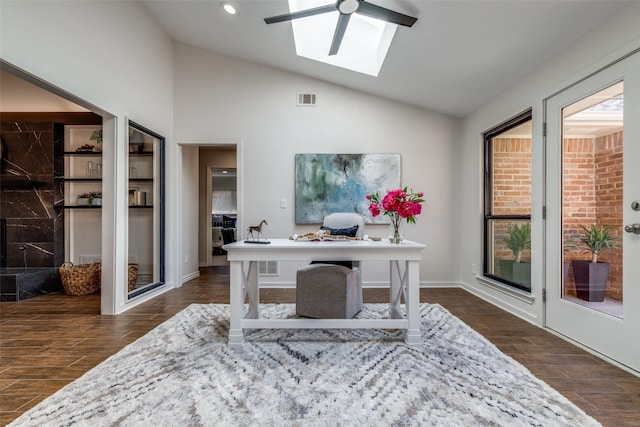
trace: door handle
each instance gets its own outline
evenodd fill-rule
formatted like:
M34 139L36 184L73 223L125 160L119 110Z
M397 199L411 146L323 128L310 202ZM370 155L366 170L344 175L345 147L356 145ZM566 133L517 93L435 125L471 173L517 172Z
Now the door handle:
M640 234L640 223L636 223L634 224L626 225L624 228L625 231L629 233Z

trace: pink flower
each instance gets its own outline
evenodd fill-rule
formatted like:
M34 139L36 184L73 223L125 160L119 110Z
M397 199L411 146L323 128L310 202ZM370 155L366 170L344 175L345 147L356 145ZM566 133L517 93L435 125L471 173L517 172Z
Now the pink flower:
M399 216L403 218L408 218L412 216L413 216L413 207L410 202L404 202L400 204L398 211Z
M397 211L399 207L403 192L399 189L395 190L391 190L385 196L382 201L382 206L385 211Z
M422 205L418 202L412 202L413 206L413 212L414 210L413 216L418 215L422 213Z
M421 213L422 206L418 202L410 201L404 201L400 206L398 212L401 218L409 218L417 215Z
M380 213L380 209L379 205L375 203L371 203L369 207L369 211L370 211L373 217L375 217L379 215Z
M392 221L397 221L402 218L411 223L415 223L415 217L422 212L423 192L413 193L406 188L389 190L385 196L380 200L379 194L367 194L366 199L370 201L369 210L374 217L382 213L391 217Z

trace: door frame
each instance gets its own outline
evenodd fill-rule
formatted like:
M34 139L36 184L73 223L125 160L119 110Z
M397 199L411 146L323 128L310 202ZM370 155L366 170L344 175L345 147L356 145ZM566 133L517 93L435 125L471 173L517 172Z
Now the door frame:
M186 194L182 191L185 186L190 184L184 180L185 173L183 162L182 148L187 147L198 150L198 165L199 163L199 148L215 148L226 149L235 148L236 156L236 187L237 209L238 213L236 223L237 230L242 229L243 219L243 153L243 138L207 139L195 140L176 138L178 150L176 162L177 161L175 189L178 194ZM187 227L193 227L195 222L196 233L194 234L199 236L200 220L200 213L203 208L202 203L207 203L211 207L211 185L209 181L205 186L207 193L205 200L199 198L198 202L196 218L186 218L182 207L184 203L192 203L180 198L175 205L178 222L182 228L176 235L177 247L177 260L183 260L186 253L196 254L198 259L200 243L199 237L192 244L192 248L185 248L181 236L187 234ZM198 276L200 272L190 272L185 276L182 262L176 262L180 286L187 281ZM206 246L208 254L205 258L207 265L211 265L211 243L209 238ZM196 267L201 267L198 262L196 259ZM208 171L210 165L205 165ZM208 233L210 235L210 226Z
M556 315L550 310L560 310L560 304L574 304L563 300L562 295L555 295L556 289L562 291L562 285L555 287L554 283L561 281L562 213L561 171L562 121L549 115L559 113L563 107L626 78L625 70L614 68L636 54L630 61L640 61L640 48L631 52L600 68L596 71L554 93L543 100L544 130L543 134L544 154L544 197L547 214L544 226L545 255L544 262L543 324L551 332L564 338L584 349L635 375L640 375L640 363L637 358L630 357L628 353L635 354L632 346L625 357L614 354L604 354L611 351L608 347L603 348L596 340L589 340L571 333L567 333L567 329L556 330L557 325L552 324L557 321L549 318ZM640 302L640 291L633 290L627 272L624 301L624 320L615 318L583 308L576 310L584 310L585 316L599 316L601 328L593 333L600 336L612 333L610 327L617 323L621 325L626 322L627 333L639 330L637 323L640 319L638 306ZM635 125L635 134L640 135L640 125L633 124L631 117L632 113L625 104L624 121L624 129ZM624 160L625 172L631 165L630 154L625 153ZM561 147L549 145L553 142L552 132L557 133ZM623 245L628 246L630 242L628 235L623 232ZM630 202L628 189L624 188L624 203ZM631 265L630 258L625 250L625 264ZM629 222L629 215L623 214L624 225ZM547 128L550 121L555 129ZM564 100L558 97L564 96L571 99ZM631 62L627 66L638 66ZM636 344L636 350L640 350L640 345ZM600 345L598 349L589 345ZM629 208L625 204L624 213ZM625 98L627 93L627 88L625 84ZM608 322L609 329L603 325ZM638 114L637 108L632 114ZM555 150L555 158L551 150ZM583 88L586 83L590 86ZM640 95L640 91L634 95Z

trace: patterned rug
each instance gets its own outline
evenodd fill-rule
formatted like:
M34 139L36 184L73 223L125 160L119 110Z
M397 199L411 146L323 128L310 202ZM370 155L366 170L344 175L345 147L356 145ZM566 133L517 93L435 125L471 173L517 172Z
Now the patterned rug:
M226 346L229 313L228 305L192 305L105 361L18 418L11 426L197 426L598 426L597 422L439 305L421 304L422 345L416 348L405 347L400 331L393 330L254 330L246 334L246 343L237 349ZM293 317L294 305L261 305L261 315L267 317ZM383 317L386 305L370 304L359 316L364 318Z

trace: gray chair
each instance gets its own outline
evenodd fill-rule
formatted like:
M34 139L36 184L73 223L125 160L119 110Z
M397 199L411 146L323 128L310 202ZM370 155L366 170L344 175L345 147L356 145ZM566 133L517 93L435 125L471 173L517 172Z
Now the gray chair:
M298 269L296 279L296 314L299 316L315 318L353 318L364 306L363 300L360 261L315 261L311 264L302 268ZM345 230L357 226L354 237L364 237L364 217L356 213L335 213L324 217L323 226L335 230Z

